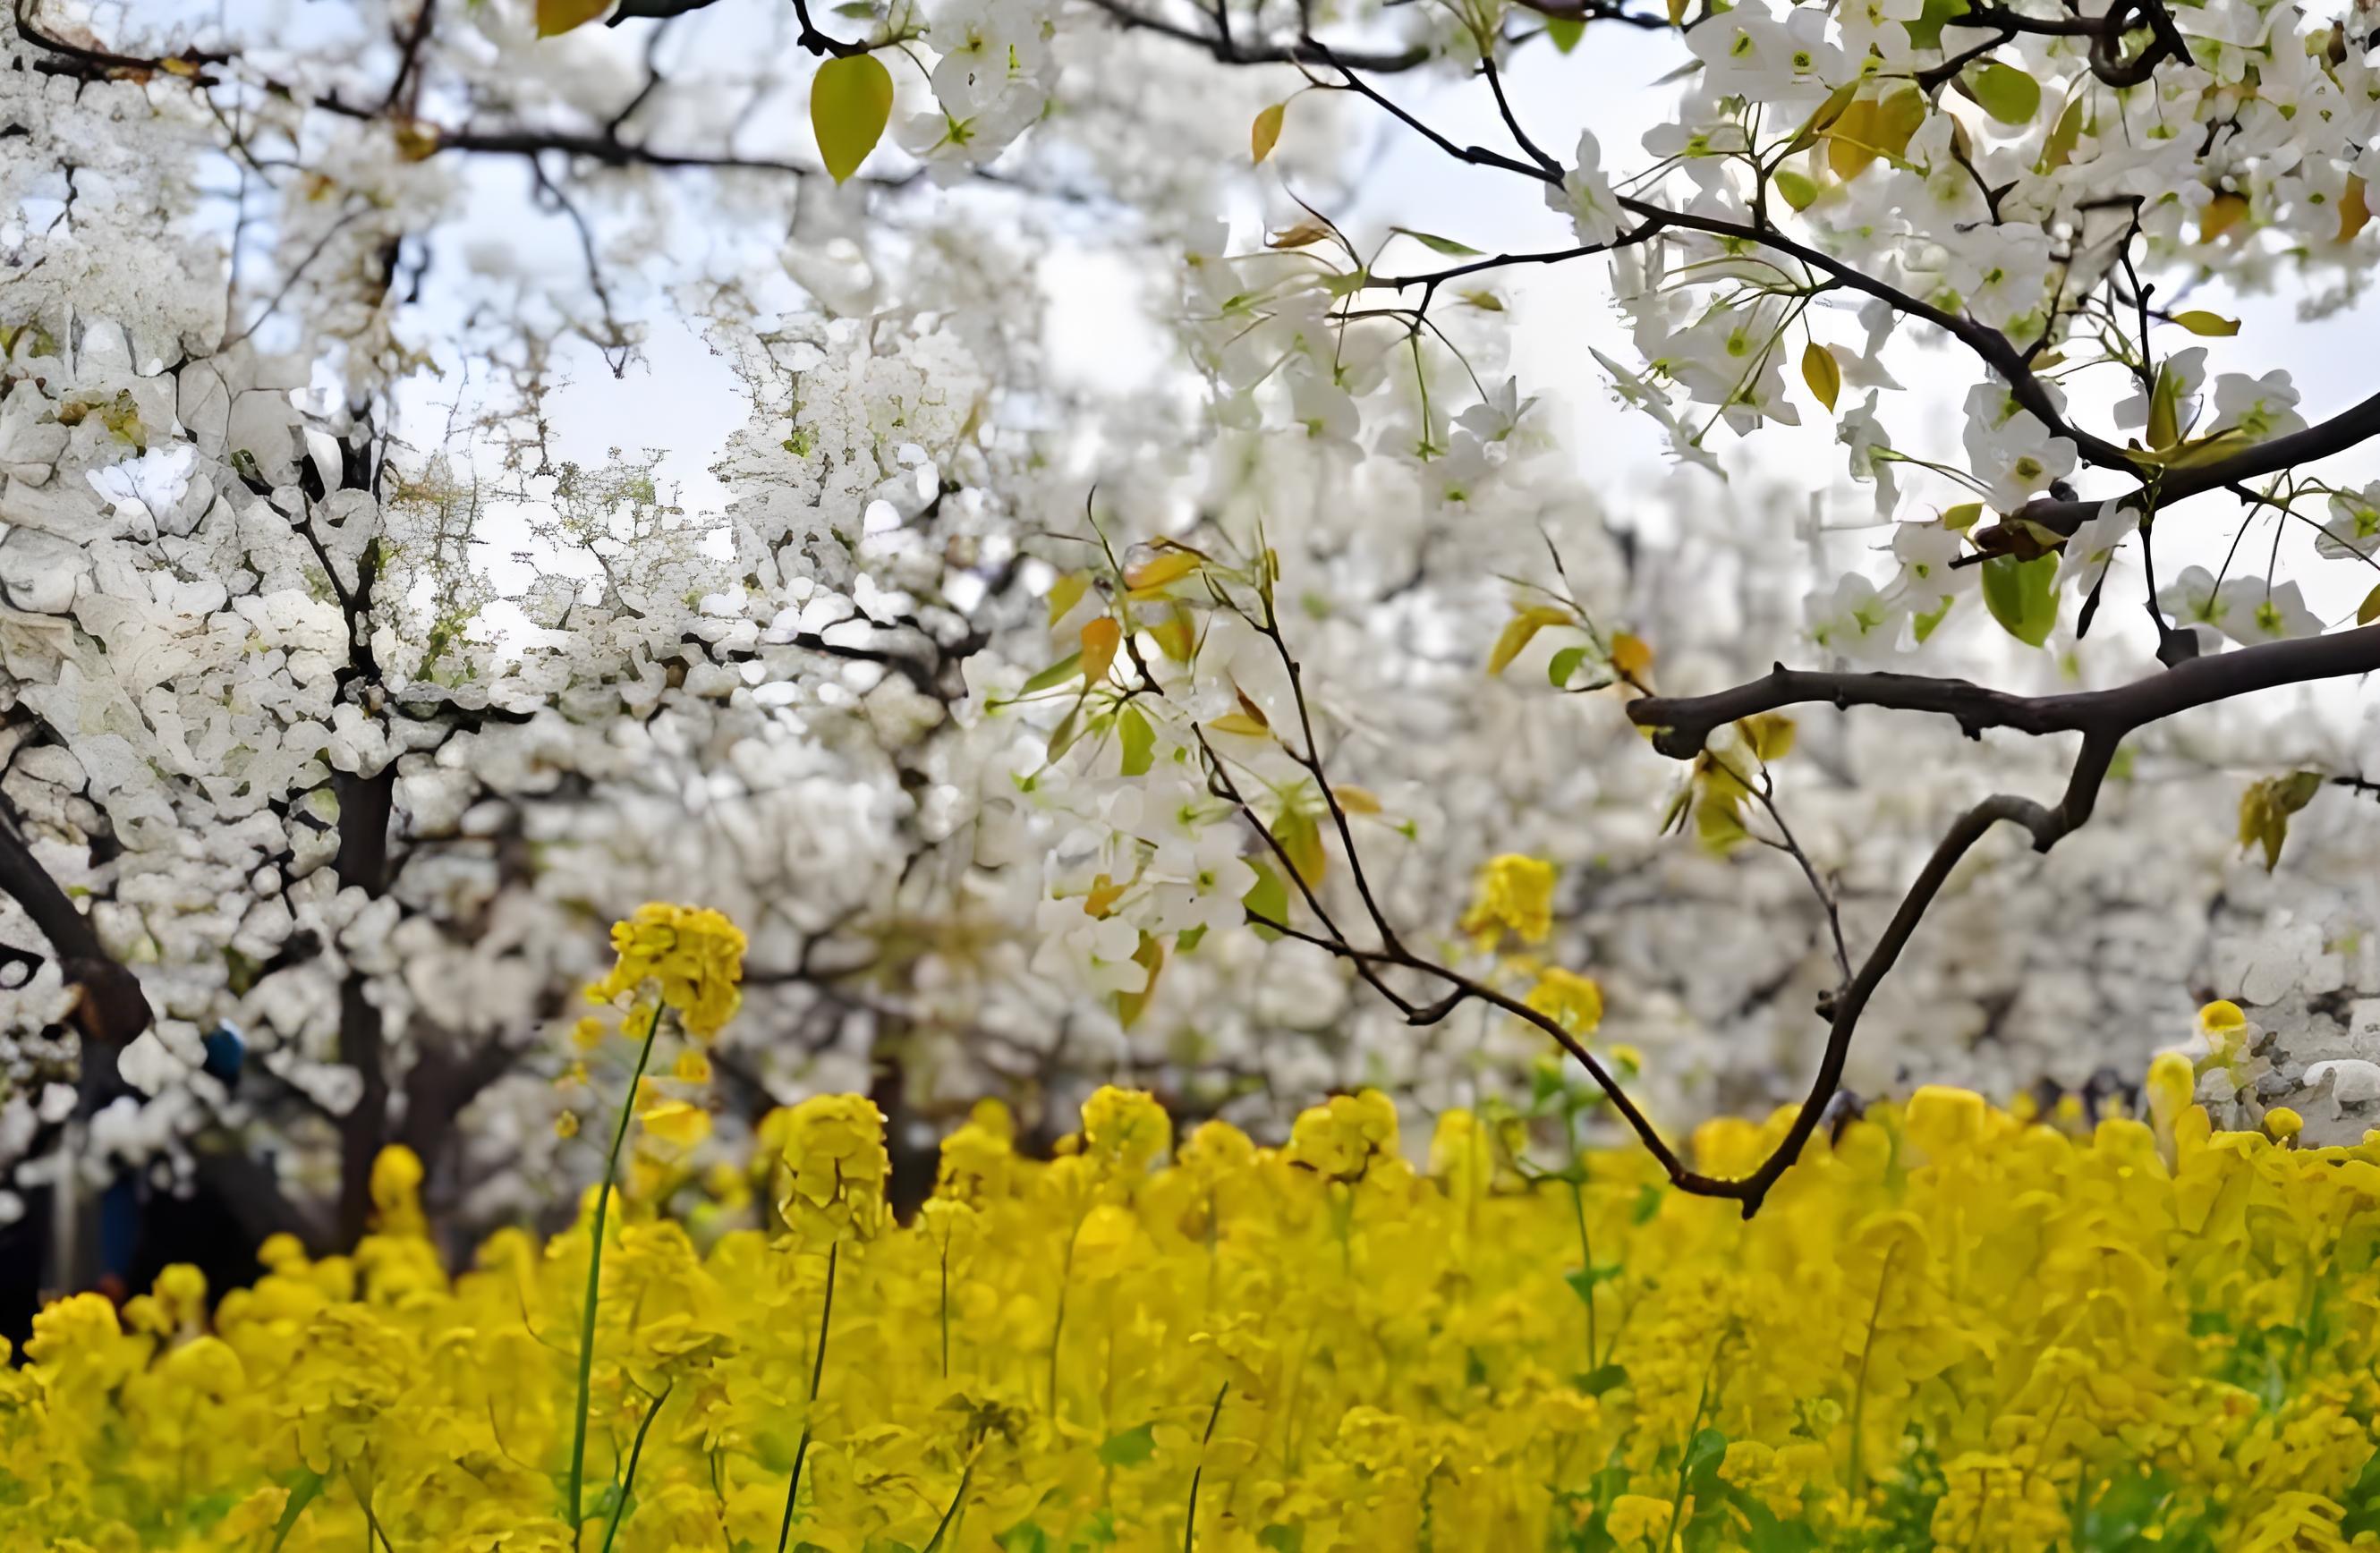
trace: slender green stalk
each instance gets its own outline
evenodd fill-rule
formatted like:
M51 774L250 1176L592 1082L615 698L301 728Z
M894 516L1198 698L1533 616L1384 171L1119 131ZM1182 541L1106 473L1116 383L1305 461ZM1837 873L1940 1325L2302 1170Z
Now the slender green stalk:
M1883 1264L1863 1347L1850 1420L1850 1497L1856 1506L1864 1490L1865 1474L1863 1444L1864 1407L1870 1365L1880 1316L1894 1262L1900 1246L1897 1243L1888 1254Z
M665 1387L654 1399L641 1421L635 1436L625 1474L611 1516L602 1546L602 1553L610 1553L625 1516L647 1438L661 1407L667 1400L672 1388Z
M636 1095L650 1060L666 1005L657 1001L616 1120L593 1216L589 1259L581 1321L573 1441L567 1492L569 1522L575 1540L580 1524L586 1443L601 1262L609 1204L616 1176L619 1159L633 1115Z
M821 1385L836 1281L840 1241L831 1242L818 1344L815 1352L804 1426L796 1448L781 1528L778 1553L785 1553L805 1460L813 1437L813 1421Z
M923 1553L938 1553L953 1528L971 1481L974 1462L970 1460L966 1464L953 1499L941 1517L932 1536L925 1547Z
M948 1380L950 1373L950 1241L946 1233L940 1249L940 1356L941 1379Z
M1576 1139L1574 1112L1565 1109L1563 1119L1568 1153L1567 1165L1568 1183L1585 1272L1588 1280L1585 1297L1587 1356L1590 1372L1600 1365L1594 1260L1583 1193L1585 1161Z
M1047 1370L1047 1412L1053 1425L1058 1421L1057 1404L1061 1348L1066 1316L1072 1264L1083 1219L1078 1219L1069 1238L1062 1264L1061 1281L1054 1310L1052 1333Z
M1184 1545L1184 1553L1194 1553L1196 1511L1204 1469L1204 1451L1210 1443L1220 1416L1220 1411L1228 1392L1230 1383L1227 1379L1218 1389L1201 1441L1201 1459L1195 1469L1189 1490Z

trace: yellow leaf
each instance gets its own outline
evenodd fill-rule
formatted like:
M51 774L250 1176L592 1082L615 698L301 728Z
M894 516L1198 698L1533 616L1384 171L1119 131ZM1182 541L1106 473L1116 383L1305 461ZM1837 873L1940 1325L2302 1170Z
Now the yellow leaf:
M1332 792L1343 812L1352 814L1377 815L1384 811L1378 797L1366 789L1354 784L1334 784Z
M2366 597L2357 611L2356 618L2358 625L2368 625L2380 619L2380 586L2376 586Z
M2204 337L2226 337L2238 334L2240 322L2203 309L2192 309L2171 315L2171 321L2184 328L2191 334Z
M1073 573L1060 576L1051 587L1048 596L1048 622L1052 628L1087 592L1089 579L1086 574Z
M611 8L611 0L536 0L535 21L537 35L541 38L555 36L572 30L606 14Z
M1116 904L1127 888L1128 884L1112 882L1106 873L1097 875L1092 886L1085 895L1083 906L1085 914L1095 918L1104 918L1111 915Z
M1327 866L1327 856L1318 822L1312 814L1302 809L1287 808L1276 821L1271 832L1297 877L1310 888L1320 884Z
M856 172L879 141L888 123L895 91L889 69L870 54L830 59L817 70L811 86L810 111L812 126L826 169L839 186Z
M1154 992L1165 958L1161 942L1145 931L1132 958L1148 971L1148 978L1142 989L1136 992L1122 992L1117 995L1119 1022L1126 1028L1132 1027L1141 1016Z
M1840 368L1829 348L1813 340L1805 346L1801 364L1803 377L1814 394L1830 413L1835 409L1842 381Z
M1829 169L1839 177L1847 181L1855 178L1875 158L1874 141L1876 103L1864 99L1846 107L1827 131L1827 157Z
M394 133L400 159L408 163L418 163L428 159L440 150L440 141L434 127L410 118L395 121Z
M1639 637L1622 631L1614 635L1610 643L1610 655L1614 669L1625 677L1636 677L1648 670L1655 659L1654 649Z
M1897 91L1878 103L1874 122L1875 144L1879 152L1897 159L1903 157L1913 136L1923 125L1930 110L1929 99L1913 86Z
M2343 243L2351 242L2371 220L2372 214L2368 199L2368 188L2365 179L2361 175L2350 175L2340 200L2340 221L2337 241Z
M1267 237L1267 247L1275 249L1288 249L1309 246L1330 236L1330 229L1318 222L1309 220Z
M2061 113L2045 144L2044 152L2035 171L2045 174L2064 166L2070 162L2085 126L2083 100L2077 96Z
M1148 627L1166 658L1176 662L1188 662L1196 649L1193 621L1188 610L1176 602L1163 619Z
M2249 203L2244 198L2235 193L2218 192L2202 212L2198 239L2202 244L2214 241L2240 222L2248 214Z
M1793 748L1797 726L1791 718L1780 713L1758 713L1742 721L1739 725L1752 752L1764 765L1782 758Z
M1085 624L1080 632L1081 651L1080 655L1083 676L1087 683L1096 684L1105 679L1121 642L1121 626L1112 617L1103 615Z
M1487 668L1488 677L1496 677L1512 661L1544 626L1566 623L1571 617L1563 611L1548 606L1533 606L1518 609L1500 633L1492 649Z
M1265 161L1275 148L1282 131L1287 103L1283 102L1266 107L1256 117L1252 125L1250 140L1253 162L1260 164Z
M1123 575L1127 588L1136 595L1160 589L1196 572L1203 563L1202 557L1191 551L1169 549L1146 561L1128 567Z
M1667 12L1670 24L1673 27L1682 27L1688 8L1688 0L1667 0Z
M1207 725L1210 731L1258 737L1269 736L1269 730L1266 723L1243 712L1234 711L1223 714L1210 721Z

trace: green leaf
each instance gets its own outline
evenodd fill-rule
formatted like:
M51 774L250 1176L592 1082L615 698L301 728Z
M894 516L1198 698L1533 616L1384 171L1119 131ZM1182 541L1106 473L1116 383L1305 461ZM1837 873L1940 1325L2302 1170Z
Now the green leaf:
M1660 1186L1648 1183L1642 1186L1632 1207L1631 1217L1633 1225L1642 1226L1658 1215L1660 1209L1663 1195Z
M1957 532L1965 532L1980 520L1983 506L1978 501L1957 504L1945 510L1942 515L1942 520L1946 528Z
M1280 1523L1266 1526L1257 1537L1259 1546L1272 1553L1304 1553L1305 1534L1303 1526Z
M1574 49L1585 31L1585 20L1575 18L1555 18L1546 23L1546 33L1560 54L1568 55Z
M2239 841L2241 846L2261 845L2268 873L2274 869L2285 843L2291 817L2312 802L2325 783L2321 771L2300 771L2282 776L2252 783L2243 794L2240 808Z
M2204 337L2227 337L2236 335L2240 329L2240 322L2203 309L2191 309L2171 316L2170 322L2180 325L2194 335Z
M1617 1279L1621 1275L1622 1269L1621 1264L1609 1264L1599 1267L1575 1269L1566 1274L1564 1280L1583 1304L1592 1302L1594 1290L1602 1283Z
M1903 23L1913 48L1923 51L1939 49L1941 32L1947 23L1965 14L1969 8L1968 0L1925 0L1920 17L1915 20Z
M1592 1397L1599 1397L1612 1390L1625 1387L1630 1383L1629 1373L1624 1367L1615 1364L1606 1364L1578 1377L1576 1384L1581 1392Z
M324 1480L322 1474L306 1469L292 1483L285 1508L275 1525L274 1535L270 1547L270 1553L280 1553L305 1511L322 1490Z
M1830 413L1834 410L1842 382L1840 365L1829 349L1817 342L1812 340L1805 347L1800 365L1806 384Z
M2362 1466L2356 1480L2346 1491L2340 1501L2347 1512L2338 1528L2341 1538L2352 1538L2366 1531L2380 1532L2380 1452L2375 1452Z
M1122 773L1129 777L1146 774L1151 768L1153 761L1153 731L1143 713L1135 707L1127 705L1118 716L1118 732L1122 754Z
M1244 908L1251 914L1263 916L1273 922L1287 924L1289 917L1289 897L1285 883L1266 859L1250 859L1250 866L1257 876L1257 883L1241 898ZM1252 929L1262 939L1272 940L1281 936L1276 929L1252 923Z
M1208 927L1202 923L1177 932L1174 948L1176 953L1185 954L1195 950L1206 935Z
M1390 231L1416 240L1436 252L1451 257L1480 257L1481 250L1449 238L1406 227L1395 226Z
M1929 613L1916 614L1913 618L1916 642L1923 645L1945 619L1955 602L1955 596L1944 595L1938 607Z
M1815 182L1805 175L1790 168L1780 168L1774 174L1772 181L1779 194L1790 207L1797 212L1805 211L1815 200L1820 189Z
M1975 71L1966 83L1973 98L1993 119L2010 126L2029 125L2039 110L2042 94L2039 82L2025 70L1995 59Z
M1252 124L1250 140L1253 162L1260 164L1265 161L1275 148L1283 128L1286 102L1269 105L1257 115Z
M894 87L889 69L870 54L830 59L816 71L811 89L810 108L812 127L827 170L839 186L849 179L881 139L893 103Z
M1028 696L1058 686L1076 677L1080 672L1081 653L1077 650L1039 672L1027 680L1019 692L1019 696Z
M2055 626L2059 607L2054 586L2058 564L2057 555L2044 555L2025 562L2006 555L1988 558L1983 565L1982 589L1988 611L2010 635L2030 646L2041 647Z
M1050 1553L1050 1544L1048 1535L1035 1523L1029 1521L1020 1523L997 1535L995 1541L1004 1553Z
M2358 625L2367 625L2380 619L2380 586L2375 586L2358 608L2356 619Z
M1106 1466L1128 1468L1140 1465L1152 1458L1155 1450L1152 1425L1145 1424L1135 1428L1111 1436L1098 1450L1098 1459Z
M2084 100L2078 96L2067 105L2056 122L2035 170L2042 175L2052 172L2067 164L2070 160L2085 125Z
M1585 644L1563 649L1554 654L1549 662L1548 672L1550 684L1557 689L1565 688L1572 675L1587 657L1589 649Z

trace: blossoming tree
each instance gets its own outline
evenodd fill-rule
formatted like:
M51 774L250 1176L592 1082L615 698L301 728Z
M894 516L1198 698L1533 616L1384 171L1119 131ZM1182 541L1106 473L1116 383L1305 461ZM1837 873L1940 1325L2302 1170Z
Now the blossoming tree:
M2301 413L2287 370L2185 291L2294 289L2340 309L2372 259L2369 29L2288 6L358 6L285 29L262 8L200 26L31 5L10 23L0 169L10 197L0 552L8 753L0 881L46 962L11 994L18 1090L0 1143L30 1146L68 1035L155 1097L85 1119L135 1158L223 1128L259 1129L332 1173L342 1236L361 1231L380 1145L413 1142L448 1179L550 1167L587 920L698 892L750 928L754 1010L717 1064L756 1113L793 1088L874 1086L887 1101L1159 1076L1192 1110L1303 1100L1377 1076L1427 1090L1512 1081L1547 1037L1565 1046L1682 1184L1757 1204L1859 1063L1853 1035L2028 1027L2022 1078L2074 1013L2039 991L2107 971L2074 923L2116 921L2149 973L2093 1008L2143 1023L2237 986L2226 843L2159 850L2240 785L2188 732L2218 702L2380 667L2374 594L2330 580L2376 564L2380 495L2337 472L2380 423L2380 400ZM1601 365L1689 467L1782 446L1828 419L1845 479L1800 534L1779 504L1694 487L1679 512L1585 483L1557 427L1506 370L1512 272L1607 276L1634 343ZM552 356L570 343L626 372L654 319L692 319L741 379L752 413L715 451L726 514L677 514L638 461L572 465L552 454ZM1158 274L1197 382L1093 393L1048 370L1029 261L1088 243ZM1517 61L1585 68L1609 32L1675 34L1680 104L1633 159L1591 127L1560 157L1534 139ZM1370 212L1360 149L1403 137L1564 233L1546 248L1475 250L1459 212ZM1818 1002L1815 1080L1764 1164L1725 1181L1688 1170L1658 1119L1775 1094ZM2368 776L2350 735L2233 722L2242 746L2272 749L2240 821L2271 853L2324 787ZM529 506L543 577L501 600L485 556L492 513ZM200 1032L228 1016L251 1028L261 1076L226 1098L198 1073ZM2292 953L2330 993L2380 986L2369 951L2324 928ZM2107 808L2082 864L1976 874L2003 823L2046 853ZM1796 543L1858 511L1885 547L1811 581ZM561 266L506 251L476 205L493 191L535 214ZM2207 509L2243 503L2232 557L2182 566ZM1217 219L1291 186L1305 207L1259 238ZM440 1155L466 1105L513 1096L473 1136L481 1169ZM1886 973L1954 934L1973 951L1895 993ZM1925 392L1956 371L1961 424L1932 436ZM1499 143L1434 126L1484 104ZM2350 878L2328 915L2369 909Z

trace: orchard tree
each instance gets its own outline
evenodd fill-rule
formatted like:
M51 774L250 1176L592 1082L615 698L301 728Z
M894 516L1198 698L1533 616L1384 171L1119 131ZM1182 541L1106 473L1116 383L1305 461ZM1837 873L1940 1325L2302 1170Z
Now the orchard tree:
M872 1087L903 1133L997 1087L1043 1119L1102 1078L1157 1083L1187 1110L1287 1111L1328 1086L1395 1080L1434 1102L1518 1089L1550 1037L1685 1187L1759 1204L1846 1079L2079 1077L2077 1024L2135 1054L2217 994L2353 1034L2353 990L2380 986L2362 874L2247 885L2301 815L2352 850L2372 767L2335 702L2275 718L2226 702L2380 668L2375 561L2380 494L2337 471L2380 423L2380 402L2312 407L2194 288L2347 308L2370 261L2371 27L2285 6L878 6L503 3L238 10L206 25L22 5L0 94L6 233L0 888L15 904L12 1083L0 1144L21 1155L65 1118L51 1080L117 1067L147 1097L81 1108L91 1153L225 1170L272 1144L260 1223L358 1232L379 1146L407 1140L487 1214L587 1173L551 1124L583 1101L569 1034L603 923L646 897L703 898L752 932L753 1000L712 1103L755 1114L808 1087ZM1612 490L1507 366L1515 271L1609 285L1634 343L1601 365L1685 467L1656 490ZM727 510L686 512L650 455L565 455L564 357L630 374L658 322L704 334L750 408L707 448ZM1183 357L1129 391L1071 381L1048 361L1035 260L1094 250L1142 282ZM1678 109L1634 154L1593 131L1548 152L1511 73L1585 70L1616 32L1679 67ZM1773 1098L1804 1054L1817 1070L1767 1161L1741 1181L1699 1174L1665 1123ZM1409 211L1366 173L1373 147L1404 140L1474 180L1475 207ZM1790 500L1716 476L1807 445L1806 419L1849 482ZM1481 252L1464 239L1500 198L1556 230L1545 248ZM257 1048L236 1096L204 1074L200 1036L229 1017ZM508 527L537 576L507 591L490 550ZM1985 836L2007 824L2052 860L2023 869ZM1845 574L1834 532L1858 524L1877 542ZM1440 127L1481 107L1499 143ZM2231 552L2202 533L2236 503Z

